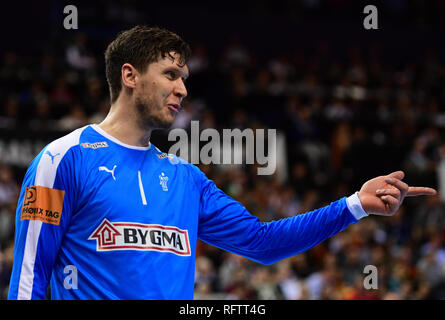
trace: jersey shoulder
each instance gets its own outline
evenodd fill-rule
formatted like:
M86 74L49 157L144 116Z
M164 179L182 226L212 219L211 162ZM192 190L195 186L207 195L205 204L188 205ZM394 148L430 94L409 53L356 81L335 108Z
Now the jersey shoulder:
M180 157L179 157L174 154L162 152L159 148L152 144L151 143L151 147L153 151L153 152L158 159L163 160L167 160L165 161L166 165L192 165Z
M159 160L163 162L162 165L167 166L174 166L180 170L184 170L190 177L194 182L200 190L202 185L203 179L207 179L203 172L194 164L190 163L174 154L162 152L161 150L152 144L153 151L155 155Z
M30 166L30 169L35 169L35 181L36 185L49 186L53 184L56 175L62 162L65 162L68 157L66 156L72 148L79 145L80 138L87 126L77 129L70 133L49 143L38 155Z

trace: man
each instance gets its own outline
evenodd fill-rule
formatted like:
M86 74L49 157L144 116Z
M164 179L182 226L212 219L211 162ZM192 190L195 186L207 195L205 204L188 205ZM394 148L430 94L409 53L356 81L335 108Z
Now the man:
M170 128L187 93L184 82L188 75L187 60L191 54L188 45L175 34L163 29L138 26L120 34L108 47L105 54L106 74L109 85L112 104L108 115L102 123L78 129L46 146L31 164L25 176L17 207L14 263L9 292L9 299L44 299L50 282L52 299L193 299L196 239L265 264L270 264L308 249L369 214L393 215L407 196L436 194L434 188L410 187L403 182L403 172L399 171L367 181L357 193L334 202L328 206L308 213L272 222L262 223L239 203L225 194L195 166L174 156L163 153L150 143L150 136L153 130Z

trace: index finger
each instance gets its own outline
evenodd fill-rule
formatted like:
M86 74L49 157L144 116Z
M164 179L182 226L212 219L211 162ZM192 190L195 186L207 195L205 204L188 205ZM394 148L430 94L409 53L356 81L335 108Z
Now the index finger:
M435 189L427 187L409 187L406 196L411 196L430 195L436 195L437 193L437 191Z

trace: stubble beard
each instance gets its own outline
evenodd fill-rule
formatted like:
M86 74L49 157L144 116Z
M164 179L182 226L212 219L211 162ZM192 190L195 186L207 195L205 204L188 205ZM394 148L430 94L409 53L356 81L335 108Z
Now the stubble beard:
M172 125L173 121L167 118L164 114L163 106L159 106L154 103L153 99L147 98L143 99L139 97L135 99L135 107L138 118L138 126L145 131L150 132L153 130L165 129L169 129Z

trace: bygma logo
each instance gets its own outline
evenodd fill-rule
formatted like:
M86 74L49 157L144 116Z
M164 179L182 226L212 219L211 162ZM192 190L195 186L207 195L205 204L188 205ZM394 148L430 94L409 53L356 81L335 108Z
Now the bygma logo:
M190 256L191 252L187 230L182 230L176 227L149 224L145 224L125 222L110 222L105 218L100 225L93 231L88 240L97 240L97 251L128 250L132 250L168 252L183 256Z

